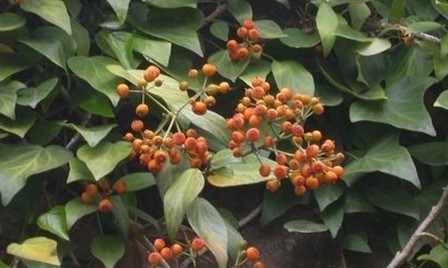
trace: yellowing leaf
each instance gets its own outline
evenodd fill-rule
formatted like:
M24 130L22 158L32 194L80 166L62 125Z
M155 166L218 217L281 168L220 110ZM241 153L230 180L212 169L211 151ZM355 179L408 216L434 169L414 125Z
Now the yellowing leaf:
M25 240L22 244L14 243L8 245L7 249L7 253L24 259L34 261L55 265L60 265L60 262L58 258L56 249L57 247L57 243L55 240L49 239L45 237L36 237Z

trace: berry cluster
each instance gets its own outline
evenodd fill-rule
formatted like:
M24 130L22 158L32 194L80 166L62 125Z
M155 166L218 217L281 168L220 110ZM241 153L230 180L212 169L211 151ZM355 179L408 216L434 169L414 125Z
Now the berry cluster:
M290 88L283 88L275 95L269 95L269 84L259 77L253 79L251 88L246 89L245 94L236 108L236 113L226 122L227 126L232 132L229 147L236 158L249 153L256 153L262 149L272 151L275 155L277 166L272 169L269 165L261 163L259 171L262 176L267 177L273 174L273 179L267 182L266 186L269 191L276 191L280 186L282 179L288 178L294 186L296 195L301 195L305 193L307 188L316 189L320 183L333 183L342 176L343 171L342 167L334 164L344 160L341 153L336 154L334 141L326 140L319 145L322 139L322 135L320 131L305 132L303 125L306 119L313 114L319 115L323 113L324 108L319 99L305 94L294 94ZM278 149L276 144L283 141L289 141L295 148L293 152L285 152ZM266 135L262 136L260 129L266 129Z
M183 255L193 258L197 258L199 254L196 254L206 246L203 241L199 236L194 236L187 244L177 243L179 242L174 243L170 246L168 246L163 238L158 238L153 241L154 251L148 253L147 260L151 267L158 267L163 258L166 261L170 261ZM188 248L189 252L184 250L184 248Z
M260 41L260 34L256 27L255 22L251 19L247 19L243 21L241 26L236 29L236 35L243 41L240 43L233 39L228 40L226 45L230 58L234 61L244 58L250 55L256 58L260 58L263 48L258 42Z
M114 193L118 193L119 194L123 193L127 191L127 185L125 181L121 179L115 181L111 188L109 182L104 177L98 181L98 184L94 183L89 183L81 194L80 197L82 202L88 204L95 202L97 202L98 206L98 210L101 212L110 212L112 209L112 203L108 197L110 195Z

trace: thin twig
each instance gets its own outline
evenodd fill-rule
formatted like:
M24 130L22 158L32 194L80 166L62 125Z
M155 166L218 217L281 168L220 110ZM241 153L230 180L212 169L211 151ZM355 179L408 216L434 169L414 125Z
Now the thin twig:
M223 13L227 9L227 5L225 4L219 4L214 11L209 14L204 20L201 26L199 27L201 28L208 24L208 23L213 21Z
M436 205L431 208L431 210L427 216L415 231L401 252L398 252L386 268L394 268L399 267L408 259L412 252L416 244L421 237L423 233L429 226L440 214L448 199L448 185L443 188L443 192L439 200Z

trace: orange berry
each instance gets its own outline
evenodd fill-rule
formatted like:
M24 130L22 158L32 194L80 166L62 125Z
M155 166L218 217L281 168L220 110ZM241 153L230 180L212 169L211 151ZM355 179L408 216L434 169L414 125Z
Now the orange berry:
M264 80L264 79L258 76L257 76L253 78L251 82L252 86L254 87L259 86L261 87L265 81Z
M288 167L284 165L278 165L274 168L273 172L276 178L279 179L283 179L287 177L288 175Z
M190 69L189 69L188 73L188 77L191 78L195 78L198 76L198 72L197 69L192 69L194 68Z
M135 111L137 115L142 117L147 115L149 111L149 106L147 104L143 103L142 103L137 106Z
M295 123L291 125L291 134L292 132L293 136L298 137L302 137L304 133L304 129L303 126L297 123Z
M266 182L266 189L270 192L275 192L280 188L281 184L279 180L277 179L273 179Z
M297 185L299 186L295 186L294 189L294 193L298 196L300 196L306 193L307 190L305 186L303 185Z
M174 243L171 247L171 249L174 255L178 255L182 253L183 251L183 249L181 245L177 243Z
M166 161L167 157L167 155L165 151L163 150L157 150L154 154L154 156L153 156L155 160L159 163L164 163Z
M250 39L255 41L260 39L260 34L258 30L254 29L250 29L247 34L248 35Z
M186 134L185 132L186 137L194 137L194 138L198 136L196 135L198 135L196 130L189 128L191 129L187 129Z
M312 133L312 140L316 142L320 141L322 139L322 135L320 131L316 130L315 129Z
M129 132L125 134L123 138L124 140L128 141L132 141L134 139L134 135L131 133Z
M244 58L248 56L249 55L249 51L246 47L242 47L238 49L237 53L239 57L240 58Z
M197 146L197 141L196 139L192 137L189 137L185 139L184 145L185 149L189 151L193 151L196 150Z
M303 165L300 171L300 174L305 177L307 177L311 176L311 175L313 171L310 165L306 164L304 165Z
M160 251L161 256L166 260L167 260L167 261L172 259L174 255L172 250L171 249L171 248L166 247L164 248Z
M278 117L278 113L276 109L271 108L266 111L266 118L268 122L272 122Z
M248 29L244 27L239 27L236 32L237 36L241 38L243 38L247 37L248 33Z
M177 132L175 133L174 133L172 137L173 139L174 144L178 145L182 145L185 142L186 138L185 134L181 132Z
M137 120L133 120L131 124L131 129L135 132L139 132L143 130L144 126L144 124L142 120L135 119Z
M299 186L304 184L305 182L305 178L303 176L296 173L297 174L294 174L291 178L291 183L295 186Z
M281 130L286 134L288 134L292 132L292 123L288 121L283 121L285 122L282 122L281 126Z
M288 165L290 169L295 170L297 170L300 166L300 162L297 160L293 158L294 159L290 159L288 162Z
M219 92L223 94L224 94L228 92L229 92L230 88L230 86L228 82L221 82L218 87L219 88Z
M306 149L306 157L309 159L314 158L312 157L316 157L319 152L320 148L319 146L315 144L313 144L309 145Z
M312 176L311 176L307 178L306 177L305 184L306 186L311 189L315 189L319 186L319 182L318 179Z
M255 53L261 53L263 49L261 45L257 44L254 44L252 47L252 51Z
M286 165L287 161L287 156L283 153L280 153L276 154L276 162L280 165Z
M204 115L207 111L207 107L205 103L198 101L192 105L192 110L195 114L200 115Z
M344 170L343 167L339 166L335 166L333 168L333 172L338 176L336 177L341 178L343 174Z
M132 147L133 151L138 152L140 152L142 144L143 144L143 141L140 139L135 139L132 143Z
M271 136L266 136L263 141L263 146L266 148L272 147L274 144L274 138Z
M114 183L112 188L116 191L115 192L119 193L123 193L127 191L127 185L125 181L121 179L118 180Z
M129 93L129 89L128 85L121 83L123 84L118 84L116 88L116 91L118 95L122 98L126 97Z
M157 172L161 170L162 168L162 164L158 162L154 159L152 159L148 162L147 166L148 170L152 172Z
M265 268L265 264L262 262L260 261L258 261L254 263L252 267L253 268Z
M107 198L103 198L98 204L98 209L99 211L104 213L109 212L112 210L112 202Z
M236 131L238 130L231 132L231 140L238 144L241 144L245 139L245 135L240 131Z
M319 115L323 114L324 110L324 108L322 104L320 103L317 104L312 107L313 112L317 115Z
M161 253L156 252L152 252L148 254L147 260L151 265L155 265L159 264L162 258L163 257L159 254Z
M322 161L316 161L311 164L311 167L314 173L323 171L324 167L324 165Z
M211 96L207 96L205 100L204 99L204 104L208 107L215 105L216 101L215 97Z
M153 244L156 249L160 252L164 247L165 249L166 244L164 239L160 238L158 238L154 240Z
M94 197L87 192L83 192L80 197L82 202L87 204L91 203L93 198L91 197Z
M243 154L243 150L241 146L238 146L232 149L232 153L234 157L241 157Z
M249 19L245 19L242 24L242 26L249 30L255 28L255 24L253 20L248 18Z
M179 84L179 88L181 91L185 91L189 89L189 85L187 81L181 81Z
M246 139L250 142L257 142L260 137L260 133L259 129L255 128L250 128L246 133Z
M216 72L216 66L212 64L207 63L205 64L204 64L202 68L202 72L203 72L205 76L213 76Z
M86 186L85 192L91 196L95 196L98 192L98 188L97 184L91 183Z
M160 69L156 66L152 65L147 68L146 69L143 74L143 78L148 82L150 82L154 80L160 75Z
M198 251L205 247L204 243L202 239L198 237L195 237L191 242L191 247L194 251Z
M265 177L269 176L271 172L271 168L268 164L264 163L262 164L261 164L259 168L259 172L261 176Z
M226 44L227 49L230 51L236 51L238 47L238 42L236 40L230 39L232 40L228 40Z
M259 252L257 248L253 247L250 247L246 249L246 258L251 261L257 261L259 258Z

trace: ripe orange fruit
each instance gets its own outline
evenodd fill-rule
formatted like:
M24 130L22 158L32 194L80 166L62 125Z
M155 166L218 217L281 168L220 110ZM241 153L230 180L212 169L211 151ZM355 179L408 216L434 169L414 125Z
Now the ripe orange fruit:
M191 244L191 248L196 251L198 251L205 247L203 240L201 238L197 237L196 237L192 239Z
M276 178L279 179L283 179L287 177L288 175L288 167L284 165L278 165L274 168L273 172Z
M339 166L335 166L333 168L333 172L338 176L336 177L341 178L343 174L344 170L343 167Z
M187 81L181 81L179 84L179 88L181 91L185 91L189 89L189 85Z
M315 129L312 133L312 140L316 142L320 141L322 139L322 135L320 131L316 130Z
M253 20L248 18L249 19L245 19L242 24L242 26L249 30L255 28L255 24Z
M205 100L204 99L204 104L208 107L215 105L216 101L215 97L211 96L207 96Z
M86 192L83 192L80 197L82 202L87 204L91 203L93 198L92 198L93 196Z
M172 137L174 144L178 145L182 145L185 142L186 138L185 134L181 132L178 132L174 133Z
M111 211L113 206L111 201L107 198L103 198L98 204L98 210L101 212L106 213Z
M268 164L264 163L262 164L261 164L259 168L259 172L261 176L265 177L269 176L271 172L271 168Z
M174 255L171 249L172 248L167 247L163 248L160 252L161 256L166 260L167 260L167 261L172 259Z
M159 254L161 253L156 252L152 252L148 254L147 260L151 265L155 265L159 264L162 258L163 257Z
M307 178L306 177L305 184L306 186L311 189L315 189L319 186L319 182L318 179L312 176L311 176Z
M202 68L202 72L203 72L205 76L213 76L216 72L216 66L212 64L207 63L205 64L204 64Z
M127 185L125 181L121 179L118 180L114 183L112 187L115 191L115 192L119 193L123 193L127 191Z
M312 107L313 112L317 115L319 115L323 114L324 110L324 108L322 104L320 103L317 104Z
M263 262L259 261L257 261L257 262L253 264L252 268L265 268L265 264Z
M244 27L239 27L236 32L237 36L241 38L243 38L247 37L248 33L248 29Z
M306 191L307 191L305 186L303 185L297 185L299 186L295 186L294 191L294 193L298 196L300 196L306 193Z
M266 189L271 192L275 192L280 188L281 184L281 182L277 179L273 179L266 182Z
M154 154L154 156L153 156L155 160L159 163L164 163L167 159L167 155L165 151L163 150L157 150Z
M151 65L144 71L143 75L144 79L148 82L150 82L156 79L160 74L160 70L157 66Z
M286 165L287 161L287 156L283 153L277 153L275 158L276 162L280 165Z
M182 253L183 251L183 249L181 245L177 243L174 243L171 247L171 249L174 255L178 255Z
M196 78L198 76L198 72L197 69L193 69L193 68L189 70L188 73L188 77L191 78Z
M131 129L135 132L139 132L143 130L144 126L144 124L142 120L135 119L137 120L133 120L131 124Z
M116 88L116 91L118 95L122 98L126 97L129 93L129 89L128 85L121 83L123 84L118 84Z
M229 92L230 88L230 86L228 82L222 82L218 85L219 91L220 93L225 94L225 93Z
M85 192L91 196L95 196L98 192L98 188L97 184L91 183L86 186Z
M142 103L137 106L135 111L138 116L142 117L147 115L149 111L149 106L147 104L143 103Z
M232 40L228 40L226 44L227 49L230 51L235 51L238 47L238 42L236 40L230 39Z
M185 139L184 145L185 149L189 151L193 151L196 150L197 146L197 141L196 139L192 137L189 137Z
M166 244L164 239L162 238L158 238L154 240L153 244L156 249L160 252L164 247L165 249Z
M257 261L259 258L259 252L257 248L253 247L248 247L246 250L246 258L251 261Z
M337 174L333 171L327 171L325 174L325 178L326 182L330 183L334 183L338 178Z
M248 56L249 55L249 51L246 47L242 47L238 49L237 53L239 57L240 58L244 58Z
M246 135L246 139L250 142L257 142L260 137L260 130L256 128L251 128L247 130Z
M254 29L250 29L247 34L248 35L250 39L255 41L260 39L260 34L258 30Z
M207 108L206 104L200 101L196 101L192 106L192 110L195 114L199 115L203 115L207 112Z

